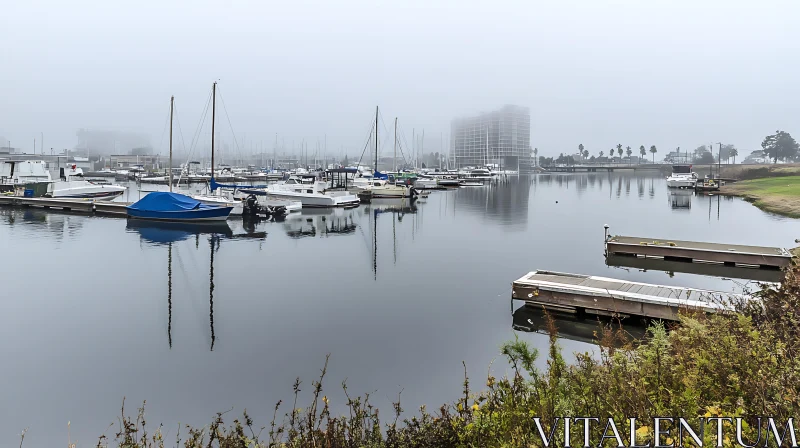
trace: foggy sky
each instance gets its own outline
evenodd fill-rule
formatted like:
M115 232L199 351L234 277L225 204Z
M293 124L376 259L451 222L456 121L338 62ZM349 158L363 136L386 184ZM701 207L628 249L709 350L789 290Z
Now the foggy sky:
M214 79L218 81L237 138L262 144L271 152L276 132L288 147L306 137L311 152L326 133L330 154L342 146L359 155L377 104L388 128L396 115L410 144L412 128L426 133L425 152L439 150L441 132L447 139L451 119L510 103L531 107L531 144L547 156L573 152L580 142L593 154L616 146L657 145L660 156L680 145L683 150L716 141L731 142L746 151L758 148L763 137L779 128L800 136L800 1L631 0L627 1L437 1L431 0L375 1L135 1L3 1L0 16L0 134L28 153L43 131L46 148L73 148L77 128L146 132L157 151L166 149L163 133L170 95L175 95L183 140L189 145ZM218 101L218 128L230 134L224 111Z

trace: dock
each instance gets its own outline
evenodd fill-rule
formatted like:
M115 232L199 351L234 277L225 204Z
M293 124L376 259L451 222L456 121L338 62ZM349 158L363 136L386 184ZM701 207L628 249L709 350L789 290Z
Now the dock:
M96 214L122 216L127 216L126 207L131 203L125 202L102 201L91 199L55 198L29 198L14 196L0 196L0 205L60 210L64 211L81 212L89 214Z
M582 312L602 315L637 316L656 319L677 320L680 309L696 310L711 313L729 309L731 303L745 299L743 296L731 293L651 284L594 276L545 271L533 271L512 283L512 299L522 300L529 304L540 305L554 310L578 313Z
M776 247L756 246L675 240L662 240L651 238L628 236L609 236L606 240L606 254L647 256L648 257L659 257L669 261L693 261L714 262L732 266L742 265L773 269L779 269L788 266L792 260L792 255L785 249Z

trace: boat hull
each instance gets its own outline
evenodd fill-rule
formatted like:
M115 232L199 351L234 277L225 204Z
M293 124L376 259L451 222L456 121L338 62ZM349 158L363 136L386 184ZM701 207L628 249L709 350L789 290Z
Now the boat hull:
M345 207L354 207L359 205L360 201L357 196L352 195L334 196L305 194L299 194L289 191L267 191L268 198L280 199L292 201L300 201L303 208L322 208Z
M667 179L667 186L670 188L694 188L696 184L696 180L692 179L682 178L684 179Z
M195 222L218 221L226 221L232 210L232 207L210 207L204 209L184 211L165 211L139 210L127 208L127 216L130 218L176 222Z

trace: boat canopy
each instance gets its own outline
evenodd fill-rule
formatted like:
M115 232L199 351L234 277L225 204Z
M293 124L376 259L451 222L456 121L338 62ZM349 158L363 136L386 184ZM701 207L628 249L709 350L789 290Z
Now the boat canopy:
M202 203L188 196L180 194L168 192L151 192L135 203L128 206L129 209L147 211L167 212L193 210L200 208Z
M692 173L692 165L674 165L672 168L673 173L682 174L688 174Z

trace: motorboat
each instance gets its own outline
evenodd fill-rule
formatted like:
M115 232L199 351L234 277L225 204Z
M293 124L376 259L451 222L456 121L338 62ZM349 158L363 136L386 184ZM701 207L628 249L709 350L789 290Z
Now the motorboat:
M667 186L670 188L694 188L697 182L698 178L697 174L692 171L692 165L674 165L672 169L672 174L667 179Z
M0 193L11 194L28 195L36 197L40 197L52 192L52 179L44 161L36 160L2 160L0 163Z
M465 178L458 181L458 185L461 187L477 187L484 186L484 182L479 180L472 180L468 178Z
M234 196L235 199L240 201L245 200L248 196L253 195L257 197L259 203L268 207L283 207L288 213L301 211L303 205L301 201L297 200L279 199L281 198L270 197L266 188L243 188L235 191Z
M103 200L111 200L125 193L126 187L105 182L97 182L85 179L81 168L74 164L70 164L66 167L59 168L60 180L53 183L52 191L49 195L54 198L87 198Z
M414 184L414 187L421 190L430 189L435 189L439 188L439 184L436 178L418 177Z
M326 192L326 183L318 180L306 181L297 176L291 176L287 181L269 186L266 190L268 198L283 199L293 201L300 201L303 207L354 207L359 205L360 199L355 195L344 192Z
M493 177L489 169L482 168L473 169L468 172L464 178L473 181L477 181L484 182L491 181Z
M449 177L442 177L438 179L437 180L438 185L442 187L459 187L460 185L460 181L456 178L451 176Z
M243 213L243 201L231 197L227 197L222 194L209 194L203 195L197 194L199 195L191 195L192 198L204 204L212 206L231 207L231 216L241 216Z
M191 222L222 221L226 220L232 211L232 207L211 205L205 204L186 195L170 192L151 192L138 201L126 207L127 216L131 218L179 222Z

